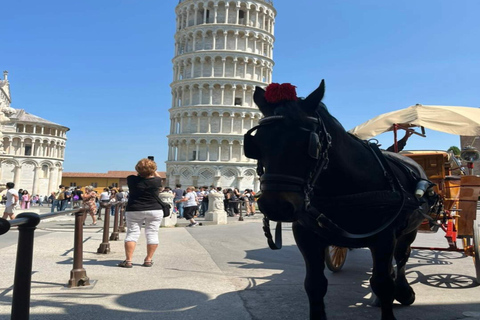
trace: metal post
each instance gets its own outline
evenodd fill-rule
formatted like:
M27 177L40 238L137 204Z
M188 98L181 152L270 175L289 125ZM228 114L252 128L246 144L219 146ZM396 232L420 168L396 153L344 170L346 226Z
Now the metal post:
M75 213L75 219L74 242L74 247L73 268L70 273L70 279L68 282L68 287L89 286L90 284L89 279L83 266L83 217L85 209Z
M28 218L28 223L18 226L19 234L16 259L12 306L11 319L20 320L29 320L30 304L31 280L32 271L34 236L34 231L39 223L40 219L39 215L34 213L22 213L17 216L17 218Z
M120 212L120 219L119 228L119 232L123 232L122 233L126 232L125 223L125 217L126 203L122 203L121 205Z
M115 211L114 220L113 231L111 235L110 236L110 240L115 241L119 240L118 224L119 216L120 202L117 202L113 205L115 205Z
M239 220L237 221L244 221L243 215L242 212L242 207L243 201L241 200L239 200Z
M109 212L111 205L111 203L101 203L100 206L100 212L103 207L104 211L104 219L103 238L103 242L102 242L97 250L97 253L101 253L106 254L110 252L109 235L109 224L110 216Z

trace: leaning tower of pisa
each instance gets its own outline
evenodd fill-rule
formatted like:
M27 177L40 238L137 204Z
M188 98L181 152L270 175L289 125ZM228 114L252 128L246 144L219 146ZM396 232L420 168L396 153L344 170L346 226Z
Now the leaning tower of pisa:
M245 157L243 153L243 134L250 128L256 125L261 115L253 100L253 94L256 85L264 87L271 82L273 64L274 25L276 13L271 0L230 1L226 0L180 0L176 8L175 54L173 61L172 101L170 111L171 126L168 138L169 153L166 164L168 184L172 187L176 184L201 186L210 185L225 187L252 188L258 191L258 180L256 174L256 162Z

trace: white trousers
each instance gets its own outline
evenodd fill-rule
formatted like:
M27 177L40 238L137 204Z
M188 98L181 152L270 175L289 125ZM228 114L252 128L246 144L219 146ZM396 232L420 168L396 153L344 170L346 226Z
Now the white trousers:
M159 244L158 235L159 228L163 217L163 212L160 208L160 210L138 211L130 211L126 212L127 234L124 242L134 241L132 242L137 242L139 238L140 234L141 225L145 222L145 233L147 244Z

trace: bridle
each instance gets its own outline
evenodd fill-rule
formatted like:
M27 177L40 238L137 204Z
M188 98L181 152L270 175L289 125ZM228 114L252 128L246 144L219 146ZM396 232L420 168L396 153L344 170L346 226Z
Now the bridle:
M273 174L265 173L263 164L259 153L254 145L252 133L262 127L270 126L286 119L286 117L281 115L275 115L266 117L260 120L258 125L248 130L244 137L245 155L250 158L257 159L257 173L260 177L260 191L290 191L304 194L304 210L308 210L310 206L310 199L312 195L314 187L320 175L328 166L329 160L328 151L332 144L331 137L318 113L316 113L316 117L306 116L306 121L312 123L316 129L311 130L302 126L297 127L302 130L310 133L308 148L308 155L312 158L316 160L313 170L309 170L308 176L304 178L282 174Z

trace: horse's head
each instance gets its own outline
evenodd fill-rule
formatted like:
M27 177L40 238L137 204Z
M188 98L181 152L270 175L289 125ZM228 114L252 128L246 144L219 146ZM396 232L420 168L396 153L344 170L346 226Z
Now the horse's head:
M265 117L259 121L259 125L251 129L245 134L244 143L244 150L247 157L258 160L258 172L261 177L261 195L258 201L259 208L269 219L277 221L296 221L301 213L309 207L309 197L316 180L328 161L327 151L330 144L330 137L320 116L320 108L325 107L321 102L325 89L323 79L320 86L305 99L296 98L295 87L289 84L271 84L264 90L257 86L254 95L254 100Z

